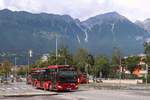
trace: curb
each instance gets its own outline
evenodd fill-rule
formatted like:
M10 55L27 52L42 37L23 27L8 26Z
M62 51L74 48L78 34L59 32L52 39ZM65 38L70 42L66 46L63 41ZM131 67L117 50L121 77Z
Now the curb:
M26 97L39 96L47 96L58 95L58 93L18 93L14 94L6 94L0 95L0 98L9 97Z

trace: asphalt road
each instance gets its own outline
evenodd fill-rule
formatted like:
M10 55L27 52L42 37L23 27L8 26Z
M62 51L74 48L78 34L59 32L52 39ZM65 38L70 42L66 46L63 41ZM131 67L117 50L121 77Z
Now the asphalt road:
M5 100L150 100L150 91L143 91L127 90L98 90L93 89L89 90L82 90L74 92L68 92L62 93L58 93L58 95L44 96L39 96L23 97L16 97L2 98Z
M78 91L74 92L58 92L57 95L39 96L32 96L14 97L0 97L0 100L150 100L150 90L113 90L115 89L111 90L99 89L83 87L84 88L80 88ZM0 90L2 94L3 91L9 91L13 93L18 92L28 92L32 91L37 92L50 92L48 91L38 90L23 83L18 83L14 84L5 86L0 86Z

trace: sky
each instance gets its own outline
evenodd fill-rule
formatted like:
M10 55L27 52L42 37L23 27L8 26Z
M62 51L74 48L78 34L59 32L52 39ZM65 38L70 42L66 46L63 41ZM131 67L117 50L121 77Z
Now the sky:
M146 18L150 18L150 0L0 0L0 9L9 9L13 11L26 11L34 13L39 13L43 12L57 14L62 14L60 15L66 14L70 15L74 18L78 18L83 21L84 20L88 19L89 17L93 17L93 16L109 12L115 11L119 13L124 16L133 21L138 20L144 21Z

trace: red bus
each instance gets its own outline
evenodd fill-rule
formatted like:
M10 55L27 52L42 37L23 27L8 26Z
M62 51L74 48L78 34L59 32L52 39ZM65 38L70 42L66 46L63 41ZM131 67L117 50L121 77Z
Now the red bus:
M85 84L89 83L89 80L86 74L87 73L80 73L79 76L79 83L81 84Z
M46 90L50 90L63 91L67 90L71 91L79 89L78 88L78 77L77 72L74 67L65 65L56 65L52 66L49 66L45 68L33 68L30 74L32 79L31 84L37 88L40 88Z

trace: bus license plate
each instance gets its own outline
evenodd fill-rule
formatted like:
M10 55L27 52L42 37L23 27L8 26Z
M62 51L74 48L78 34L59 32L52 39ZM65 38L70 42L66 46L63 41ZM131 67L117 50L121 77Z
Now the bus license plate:
M71 90L71 88L67 88L67 90Z

